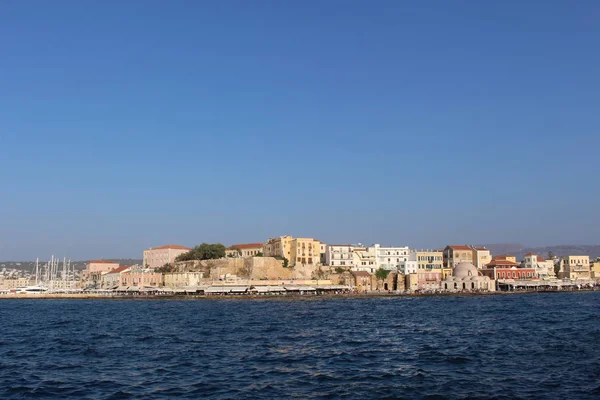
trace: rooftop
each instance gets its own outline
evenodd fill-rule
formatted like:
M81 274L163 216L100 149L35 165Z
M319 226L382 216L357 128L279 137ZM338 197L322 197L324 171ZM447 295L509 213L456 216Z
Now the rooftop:
M126 270L127 269L131 268L131 266L121 266L119 267L114 269L108 272L109 274L116 273L120 273Z
M242 249L247 249L262 248L263 244L264 243L250 243L248 244L235 244L227 248L229 250L236 248L241 250Z
M98 260L91 261L88 263L93 264L91 263L98 264L119 264L116 262L103 259L100 259Z
M148 249L149 250L155 250L168 249L187 250L191 250L191 248L184 246L173 244L168 244L170 245L161 246Z
M471 247L464 245L451 245L447 246L455 250L472 250Z

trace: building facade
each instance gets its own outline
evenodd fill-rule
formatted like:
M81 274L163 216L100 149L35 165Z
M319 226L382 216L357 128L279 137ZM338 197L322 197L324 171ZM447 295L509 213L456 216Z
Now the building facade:
M189 252L191 248L179 245L172 244L148 249L143 252L143 267L153 269L158 268L170 263L174 263L177 256Z
M270 238L263 246L263 253L265 257L279 257L286 258L291 261L291 241L294 239L290 236L287 235L274 238Z
M374 273L377 268L376 261L376 253L374 247L353 247L353 270Z
M326 245L325 256L325 264L332 267L353 268L354 266L354 245L332 244L334 245Z
M178 288L182 288L192 286L199 286L202 282L204 278L203 272L173 272L163 274L163 285L166 287L175 289Z
M381 268L387 270L397 270L401 269L403 265L409 259L410 250L407 246L401 247L383 247L376 243L373 247L375 251L376 257L376 265L377 269Z
M161 286L162 282L162 274L155 272L151 269L132 268L128 271L121 273L121 286L130 287L132 286L137 287L157 287Z
M536 271L535 268L525 268L514 262L506 260L494 259L485 268L480 271L491 279L499 281L506 280L528 280L537 279Z
M260 254L263 254L263 249L264 243L252 243L248 244L236 244L231 246L226 249L226 257L239 257L243 258L257 256Z
M522 267L531 269L531 268L535 269L536 277L542 279L550 279L555 278L554 263L552 260L545 260L544 258L533 253L529 253L524 256L523 261L521 265Z
M559 278L575 280L580 279L591 279L591 273L589 256L566 256L561 259L560 270L560 274Z
M312 238L293 238L290 242L290 257L289 261L291 266L293 267L297 265L320 265L321 257L321 242Z
M473 255L473 263L477 269L481 269L485 267L489 263L492 261L492 257L490 251L484 247L472 247Z
M100 288L105 289L115 289L122 285L121 275L125 272L131 270L132 266L121 266L108 272L102 275Z

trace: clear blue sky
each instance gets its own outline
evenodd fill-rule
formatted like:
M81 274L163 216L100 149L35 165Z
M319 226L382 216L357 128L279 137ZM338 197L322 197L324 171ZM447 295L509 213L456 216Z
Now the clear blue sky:
M315 237L326 242L355 242L437 247L450 243L594 244L600 242L600 160L600 3L596 1L506 1L57 1L3 1L0 14L0 259L32 259L53 254L78 258L141 257L143 248L170 243L192 245L202 242L253 242L284 234Z

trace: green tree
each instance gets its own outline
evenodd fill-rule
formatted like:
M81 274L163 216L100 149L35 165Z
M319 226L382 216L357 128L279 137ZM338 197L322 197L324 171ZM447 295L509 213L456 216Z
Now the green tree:
M345 269L340 267L336 267L335 270L335 271L337 274L341 274L345 272Z
M273 257L278 260L282 260L283 262L283 268L288 268L289 264L289 260L285 257L279 256Z
M220 244L211 244L203 243L195 247L188 252L180 255L176 258L176 261L206 260L213 259L224 258L226 254L226 249L224 245Z
M377 279L382 280L386 280L390 272L389 270L386 270L382 268L379 268L375 273Z

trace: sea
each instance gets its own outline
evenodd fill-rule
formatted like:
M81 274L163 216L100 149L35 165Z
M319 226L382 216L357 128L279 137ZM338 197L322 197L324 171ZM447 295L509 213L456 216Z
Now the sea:
M600 399L600 292L472 296L348 298L297 298L185 300L0 300L0 398L123 399L203 398L220 399L334 399L338 398L361 399L539 399Z

